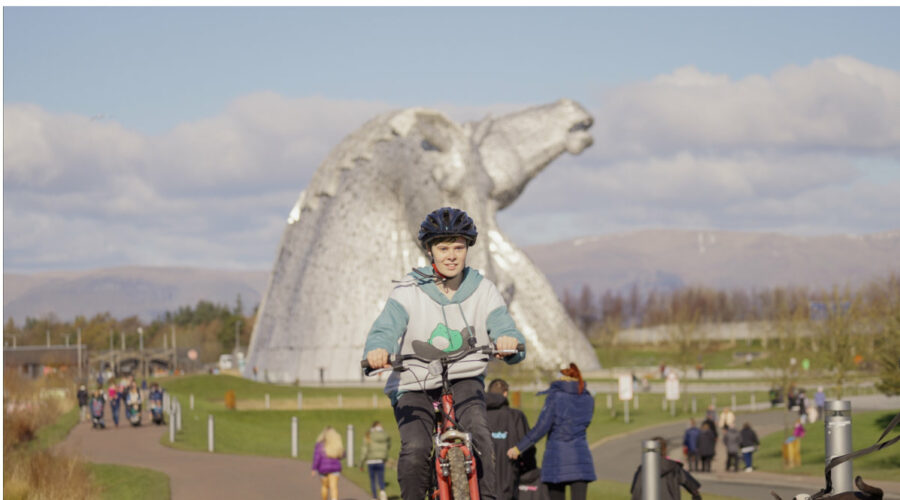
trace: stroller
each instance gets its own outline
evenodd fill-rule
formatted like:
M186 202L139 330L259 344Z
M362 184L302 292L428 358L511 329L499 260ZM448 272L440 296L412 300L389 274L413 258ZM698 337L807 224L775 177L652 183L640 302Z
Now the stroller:
M131 425L136 427L141 425L142 414L141 416L142 406L140 397L135 391L128 393L125 414Z
M150 410L153 423L157 425L161 425L164 424L163 407L162 400L158 399L151 398L150 403Z
M99 396L91 397L90 404L90 409L93 428L105 429L104 416L104 399Z

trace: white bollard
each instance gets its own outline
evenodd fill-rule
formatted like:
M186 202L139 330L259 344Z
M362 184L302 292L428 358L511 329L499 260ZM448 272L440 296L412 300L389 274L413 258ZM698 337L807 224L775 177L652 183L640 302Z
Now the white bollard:
M214 417L210 414L208 417L208 451L212 453L214 450Z
M696 396L692 396L691 405L691 414L693 415L697 413L697 409Z
M348 424L347 429L347 448L346 446L347 466L352 468L354 464L354 440L353 442L354 434L354 429L352 424Z
M175 405L176 430L176 431L180 432L182 429L182 409L180 405L180 402L176 400Z
M732 393L731 398L731 409L732 411L736 411L736 394Z
M265 409L270 409L270 397L269 393L266 393L265 396Z
M751 411L755 411L756 409L755 393L751 393L750 396L750 401Z
M338 394L337 399L337 406L338 408L342 408L343 407L343 403L342 394Z
M174 443L175 439L175 418L174 420L171 410L169 413L169 437L170 443Z
M639 409L639 398L638 394L635 393L633 397L634 405L634 409L637 410Z
M612 409L612 396L611 394L607 394L606 396L607 405L607 409Z
M303 402L303 396L301 391L298 391L297 396L297 408L298 410L302 410Z
M624 421L627 425L630 421L629 416L629 400L625 400L624 403Z
M378 399L376 394L373 394L372 397L372 404L373 408L378 408Z
M298 419L295 415L291 420L291 455L294 459L298 457Z
M189 399L189 406L190 410L194 411L194 395L195 394L191 393Z

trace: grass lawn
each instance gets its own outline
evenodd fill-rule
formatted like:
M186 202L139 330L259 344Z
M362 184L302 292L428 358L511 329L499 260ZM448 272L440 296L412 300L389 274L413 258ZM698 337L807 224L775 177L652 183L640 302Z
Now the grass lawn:
M353 425L355 458L359 456L364 433L375 419L381 421L392 440L391 454L394 463L386 470L387 490L390 496L399 495L396 477L396 459L399 453L399 436L388 400L379 388L333 388L282 386L257 382L227 375L201 375L161 379L161 385L181 402L183 429L170 444L166 433L161 443L179 449L207 451L207 423L209 415L213 415L215 423L215 451L221 453L250 454L290 458L291 417L298 416L299 460L311 461L315 438L326 425L334 426L346 437L347 425ZM606 395L598 395L594 420L588 431L589 442L594 443L603 438L655 424L672 421L671 413L661 411L661 394L640 394L640 409L631 408L629 425L624 423L622 402L615 401L615 414L606 408ZM521 406L532 424L537 420L544 398L533 393L522 393ZM364 489L368 491L368 475L357 468L345 469L343 474ZM238 411L224 409L224 395L229 390L235 390ZM698 399L698 412L702 412L712 395L700 395ZM716 394L720 406L730 403L730 393ZM303 411L296 410L298 390L303 392ZM270 410L262 410L266 393L270 395ZM687 419L679 403L676 420ZM338 394L342 396L343 409L337 411ZM190 394L194 395L194 411L189 409ZM600 491L601 484L597 483L588 489ZM764 393L757 393L757 401L763 402ZM738 397L749 401L749 392ZM539 455L544 445L538 444ZM626 499L628 484L623 491ZM684 401L689 409L689 399ZM373 406L373 394L377 407ZM595 498L610 498L602 495Z
M169 477L161 472L144 468L119 466L119 465L91 463L89 467L95 483L100 490L100 498L105 500L132 499L146 500L161 499L169 499L171 494Z
M791 469L784 469L781 453L781 446L784 436L780 431L761 438L760 451L754 456L754 460L761 470L792 474L823 476L825 463L824 436L824 422L820 420L806 426L806 434L801 443L802 466ZM900 446L894 446L854 460L853 465L853 476L860 475L866 480L880 480L900 481ZM852 441L854 449L861 449L874 444L895 412L874 411L854 413L852 417ZM889 439L897 435L900 430L896 429L885 438Z

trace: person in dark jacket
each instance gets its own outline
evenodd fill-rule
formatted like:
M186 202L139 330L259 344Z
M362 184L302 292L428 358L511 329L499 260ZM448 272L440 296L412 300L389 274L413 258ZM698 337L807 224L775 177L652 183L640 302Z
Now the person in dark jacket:
M81 385L77 393L77 398L80 411L80 420L83 421L86 419L87 413L87 408L89 397L88 391L86 389L85 385Z
M680 489L682 487L689 492L694 500L701 500L702 498L699 492L701 485L689 472L684 471L682 463L671 460L667 457L667 441L661 437L653 437L659 443L660 451L660 471L659 494L658 500L681 500ZM642 474L642 466L639 465L634 475L630 491L632 500L642 500L643 479Z
M519 481L522 474L537 468L535 455L536 449L532 447L523 453L515 460L503 458L509 448L523 438L530 429L526 416L522 411L510 407L508 401L508 383L501 379L495 379L489 384L485 399L487 410L487 419L488 427L491 432L496 458L495 467L496 473L495 477L497 481L496 492L498 498L511 499L517 499Z
M699 457L697 451L697 444L700 431L696 425L695 421L692 417L690 420L690 427L685 432L683 440L683 445L687 459L690 471L696 471L698 467Z
M758 448L759 444L759 440L755 432L751 427L749 422L744 422L740 435L741 435L741 451L745 465L745 472L749 472L753 471L753 465L752 458L753 454Z
M564 500L566 487L570 487L572 500L585 500L587 490L587 483L596 480L594 466L586 435L586 429L593 417L594 401L590 393L586 390L584 381L576 364L570 363L568 368L561 370L563 377L552 383L549 389L540 393L548 395L535 426L512 448L508 449L507 456L512 459L518 459L522 450L527 450L546 434L547 436L546 449L543 456L541 480L548 485L551 500Z
M715 451L716 439L712 429L708 422L704 421L701 427L700 433L698 437L698 452L701 462L701 472L710 472L712 459L715 455Z

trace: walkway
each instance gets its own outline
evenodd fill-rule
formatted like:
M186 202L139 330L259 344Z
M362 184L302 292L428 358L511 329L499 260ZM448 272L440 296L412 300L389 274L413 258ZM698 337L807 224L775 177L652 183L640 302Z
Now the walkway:
M94 431L88 421L77 425L59 448L69 454L82 457L91 462L143 467L161 471L169 476L173 500L270 498L275 499L298 498L318 498L320 483L318 478L311 477L310 463L297 460L256 456L216 454L175 450L161 445L160 441L169 429L165 426L144 425L136 428L126 425ZM363 500L371 497L350 481L342 477L339 484L340 499L345 500Z
M782 498L787 499L802 493L812 494L824 487L824 476L806 476L782 474L756 470L750 473L738 472L725 472L725 450L718 449L711 473L695 473L695 477L702 483L701 493L711 493L745 499L772 499L770 491L775 490ZM670 447L670 456L677 459L682 456L680 446L688 417L682 422L663 424L596 443L592 447L596 471L599 479L604 479L630 483L636 469L641 462L640 441L659 436L666 438ZM777 410L739 415L739 421L749 420L760 437L782 429L783 410ZM852 397L854 410L873 409L884 409L885 404L896 404L882 397ZM871 484L885 489L885 499L900 499L900 483L872 480ZM720 440L718 447L723 447Z

